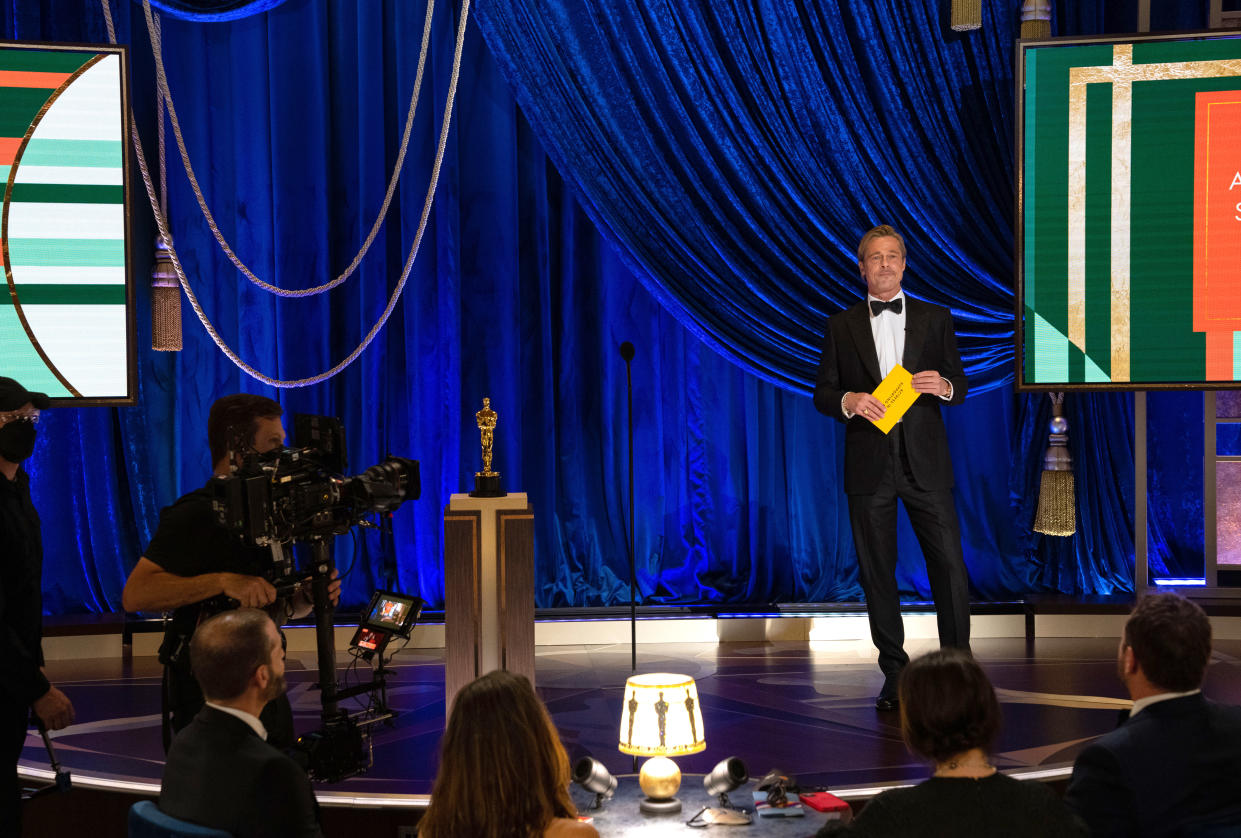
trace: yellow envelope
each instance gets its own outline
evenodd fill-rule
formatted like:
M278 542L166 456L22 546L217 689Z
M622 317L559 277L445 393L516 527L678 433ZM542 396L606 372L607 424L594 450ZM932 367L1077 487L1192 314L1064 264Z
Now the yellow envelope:
M871 394L885 405L885 415L880 419L870 421L886 434L891 430L920 395L912 386L912 374L898 364Z

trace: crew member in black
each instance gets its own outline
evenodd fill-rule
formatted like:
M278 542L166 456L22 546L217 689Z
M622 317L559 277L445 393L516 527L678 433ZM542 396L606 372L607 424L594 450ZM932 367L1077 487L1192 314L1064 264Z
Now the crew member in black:
M29 392L12 378L0 377L0 658L7 668L0 680L0 756L3 761L3 781L9 788L0 788L0 836L20 835L20 800L16 768L27 734L32 707L46 729L59 730L74 722L74 708L65 693L50 684L42 670L42 597L41 593L42 549L40 522L29 492L29 477L19 464L33 453L40 411L50 406L46 394Z
M204 704L202 693L191 672L189 642L198 624L215 613L239 606L265 608L277 624L308 614L312 607L308 587L289 598L281 598L263 573L274 564L270 549L247 547L217 523L211 505L213 486L209 484L184 496L162 511L158 530L127 580L122 596L126 611L173 611L173 617L159 654L165 666L165 699L172 731L165 730L165 749L172 735L190 723ZM267 397L251 394L236 394L216 400L209 413L207 432L214 471L212 481L228 476L250 453L266 453L285 444L281 405ZM268 703L260 717L274 746L287 747L295 741L291 709L287 696L282 694ZM339 599L340 583L334 579L329 589L333 602Z

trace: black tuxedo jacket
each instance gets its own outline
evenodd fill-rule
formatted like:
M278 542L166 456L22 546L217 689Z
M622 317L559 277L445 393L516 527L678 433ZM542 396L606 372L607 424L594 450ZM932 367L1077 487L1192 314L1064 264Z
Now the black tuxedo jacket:
M813 401L820 412L846 423L844 485L847 494L869 494L875 491L883 470L875 466L887 455L887 436L861 415L847 420L841 410L841 401L846 392L872 392L882 380L866 299L828 319ZM906 330L902 366L912 373L934 369L954 386L950 404L959 404L965 399L968 386L957 346L951 314L947 308L911 298L905 294ZM911 470L919 488L928 491L952 488L953 484L952 464L941 409L944 400L924 393L903 416L904 437Z
M1094 836L1152 836L1196 835L1210 825L1223 823L1235 825L1237 831L1210 834L1241 834L1241 707L1216 704L1198 694L1152 704L1114 730L1098 739L1078 756L1065 797L1066 803L1087 822Z
M230 832L239 838L321 838L317 806L307 774L289 757L260 738L244 721L211 707L204 707L189 725L176 735L167 757L158 806L163 812L176 818Z

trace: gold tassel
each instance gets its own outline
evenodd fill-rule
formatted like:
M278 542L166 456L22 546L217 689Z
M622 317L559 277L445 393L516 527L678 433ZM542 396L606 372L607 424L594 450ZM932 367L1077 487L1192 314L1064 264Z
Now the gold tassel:
M1025 39L1042 39L1051 37L1051 5L1050 0L1025 0L1022 7L1020 38Z
M1059 536L1069 536L1074 534L1076 529L1075 516L1075 491L1074 474L1070 471L1043 471L1041 479L1039 497L1034 529L1043 534Z
M1068 424L1063 415L1064 393L1050 393L1053 416L1049 424L1049 441L1044 458L1044 470L1041 477L1037 510L1033 530L1044 534L1058 536L1070 536L1076 532L1075 498L1075 486L1071 456L1067 448Z
M180 285L171 259L167 242L160 235L155 242L155 259L151 277L152 300L152 349L158 351L182 351L182 342Z
M951 0L950 7L950 26L953 31L967 31L979 29L982 23L982 15L981 0Z

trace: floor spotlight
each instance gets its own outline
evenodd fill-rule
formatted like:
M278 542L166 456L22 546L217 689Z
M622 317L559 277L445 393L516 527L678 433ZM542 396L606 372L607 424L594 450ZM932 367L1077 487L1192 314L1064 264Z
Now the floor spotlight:
M709 774L704 777L704 786L708 794L714 796L718 795L720 806L724 808L734 808L728 798L728 793L738 788L749 780L747 769L743 761L736 757L729 757L716 765Z
M604 800L611 799L617 787L617 780L600 761L587 756L577 761L573 768L572 777L573 781L588 791L595 794L595 799L590 809L599 809Z
M718 797L719 807L703 807L687 824L691 826L701 827L712 824L731 825L744 825L752 822L749 814L733 806L728 797L728 793L740 787L749 780L748 771L743 761L735 756L721 761L704 778L704 787L709 795Z

